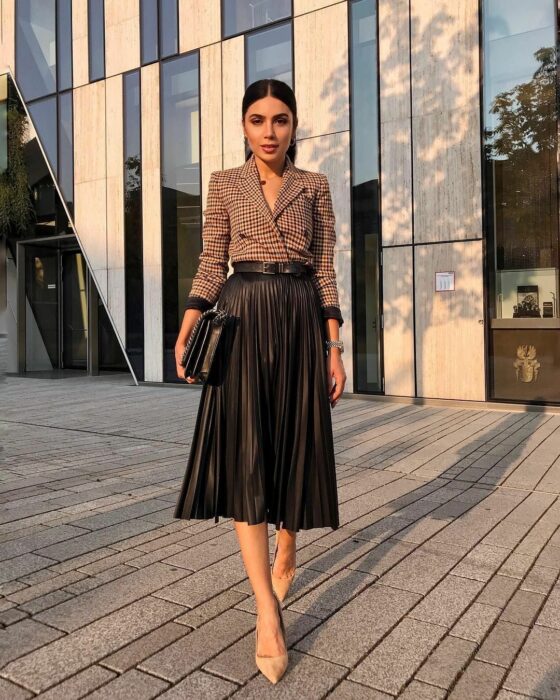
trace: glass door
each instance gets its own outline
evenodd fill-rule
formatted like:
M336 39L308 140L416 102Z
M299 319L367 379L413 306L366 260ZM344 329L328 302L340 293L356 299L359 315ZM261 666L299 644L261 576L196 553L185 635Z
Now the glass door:
M86 274L86 263L80 251L61 253L62 301L62 364L63 368L87 369L87 342L88 326Z

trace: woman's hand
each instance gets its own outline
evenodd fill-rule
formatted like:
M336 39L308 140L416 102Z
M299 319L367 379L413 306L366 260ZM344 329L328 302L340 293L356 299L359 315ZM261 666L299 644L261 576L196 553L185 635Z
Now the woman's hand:
M339 349L333 347L328 350L326 362L329 391L329 399L331 404L331 408L334 408L343 392L345 383L347 378Z
M189 383L196 383L197 379L190 377L185 378L184 373L185 369L180 363L181 358L195 324L202 312L196 309L186 309L184 315L183 320L175 346L175 351L176 369L178 378L186 380Z

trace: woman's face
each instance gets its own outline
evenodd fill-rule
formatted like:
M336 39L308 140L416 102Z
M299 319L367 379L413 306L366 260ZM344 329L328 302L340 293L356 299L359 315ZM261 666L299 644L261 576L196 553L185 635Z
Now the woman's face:
M290 145L290 141L295 135L295 126L292 112L284 102L272 96L267 96L256 101L248 108L243 121L243 129L249 146L253 153L264 161L270 163L283 162L286 153Z

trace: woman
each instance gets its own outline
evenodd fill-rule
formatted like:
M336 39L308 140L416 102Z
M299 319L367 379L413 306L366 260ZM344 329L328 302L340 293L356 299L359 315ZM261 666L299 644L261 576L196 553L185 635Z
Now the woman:
M328 180L324 175L294 167L297 112L295 96L289 85L270 78L249 85L242 101L242 126L250 153L244 165L211 173L203 233L203 248L175 348L178 377L185 373L179 362L190 333L201 312L215 305L236 316L237 322L227 351L217 358L219 381L209 380L203 385L189 458L175 518L233 517L246 571L255 595L257 614L255 659L258 667L272 682L277 682L287 667L287 653L280 601L284 599L295 574L296 533L300 529L339 526L334 453L330 407L336 406L346 381L338 335L342 321L333 262L335 223ZM267 523L275 525L277 538L273 564L270 570ZM234 273L228 277L228 260L231 256Z

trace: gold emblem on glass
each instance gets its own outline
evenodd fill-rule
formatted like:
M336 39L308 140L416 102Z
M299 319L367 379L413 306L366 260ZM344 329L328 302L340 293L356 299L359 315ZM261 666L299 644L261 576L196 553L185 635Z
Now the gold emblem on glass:
M540 363L536 358L537 351L534 345L519 345L517 349L517 358L512 365L515 367L517 381L529 383L537 380L540 364Z

